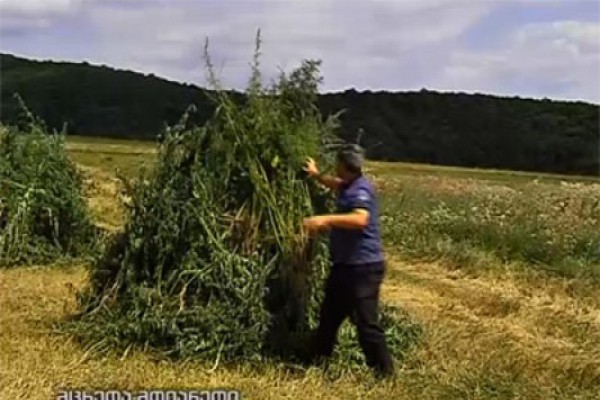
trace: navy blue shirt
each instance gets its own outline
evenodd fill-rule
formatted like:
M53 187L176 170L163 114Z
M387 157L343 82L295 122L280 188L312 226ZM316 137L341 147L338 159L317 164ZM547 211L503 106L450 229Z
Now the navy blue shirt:
M363 230L335 228L331 228L330 239L330 251L332 262L336 264L361 264L376 263L384 261L384 257L380 237L378 204L373 185L362 175L351 182L339 188L337 200L337 213L349 213L356 209L366 209L369 213L368 225Z

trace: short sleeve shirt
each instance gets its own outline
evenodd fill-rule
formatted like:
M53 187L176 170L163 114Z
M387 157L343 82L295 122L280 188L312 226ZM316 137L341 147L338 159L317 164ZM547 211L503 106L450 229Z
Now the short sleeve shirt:
M332 262L336 264L365 264L383 262L384 258L380 235L378 203L373 185L362 175L339 189L337 200L337 213L348 213L358 209L366 209L369 213L369 219L368 224L364 229L360 230L333 228L330 235L330 250Z

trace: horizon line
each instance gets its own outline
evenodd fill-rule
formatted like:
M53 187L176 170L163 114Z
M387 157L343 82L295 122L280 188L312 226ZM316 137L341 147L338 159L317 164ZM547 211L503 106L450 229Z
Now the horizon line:
M473 91L456 91L433 89L426 88L405 90L395 89L361 89L351 86L343 89L324 91L318 91L319 95L336 94L343 94L349 92L373 94L384 93L390 94L429 93L448 95L455 95L464 94L472 96L483 96L507 99L514 99L534 101L544 101L570 103L582 103L600 107L600 102L596 103L590 100L559 99L547 97L524 97L518 94L510 95L504 95L487 92ZM36 58L5 52L0 49L0 56L9 56L22 59L28 61L42 63L47 62L63 64L85 65L100 68L108 68L118 72L123 72L134 73L146 77L152 77L167 82L181 85L194 87L200 90L216 90L200 86L198 84L164 77L153 73L148 73L111 65L92 62L85 60L76 61L70 60L46 58ZM226 91L243 93L243 90L232 88L227 88Z

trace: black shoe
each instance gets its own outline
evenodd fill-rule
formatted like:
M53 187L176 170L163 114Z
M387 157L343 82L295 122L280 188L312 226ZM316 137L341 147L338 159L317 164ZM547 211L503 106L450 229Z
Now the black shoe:
M396 376L395 370L391 367L387 367L389 368L376 368L374 371L374 375L376 379L383 380L392 379Z
M324 363L329 358L325 356L314 352L308 352L303 354L302 354L298 357L300 362L304 365L320 365Z

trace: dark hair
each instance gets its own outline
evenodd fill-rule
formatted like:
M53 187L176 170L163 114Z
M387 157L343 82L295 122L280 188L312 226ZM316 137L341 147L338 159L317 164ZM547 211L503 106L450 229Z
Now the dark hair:
M361 173L364 160L364 151L360 145L354 144L346 144L339 149L337 154L337 158L339 162L343 164L351 173Z

